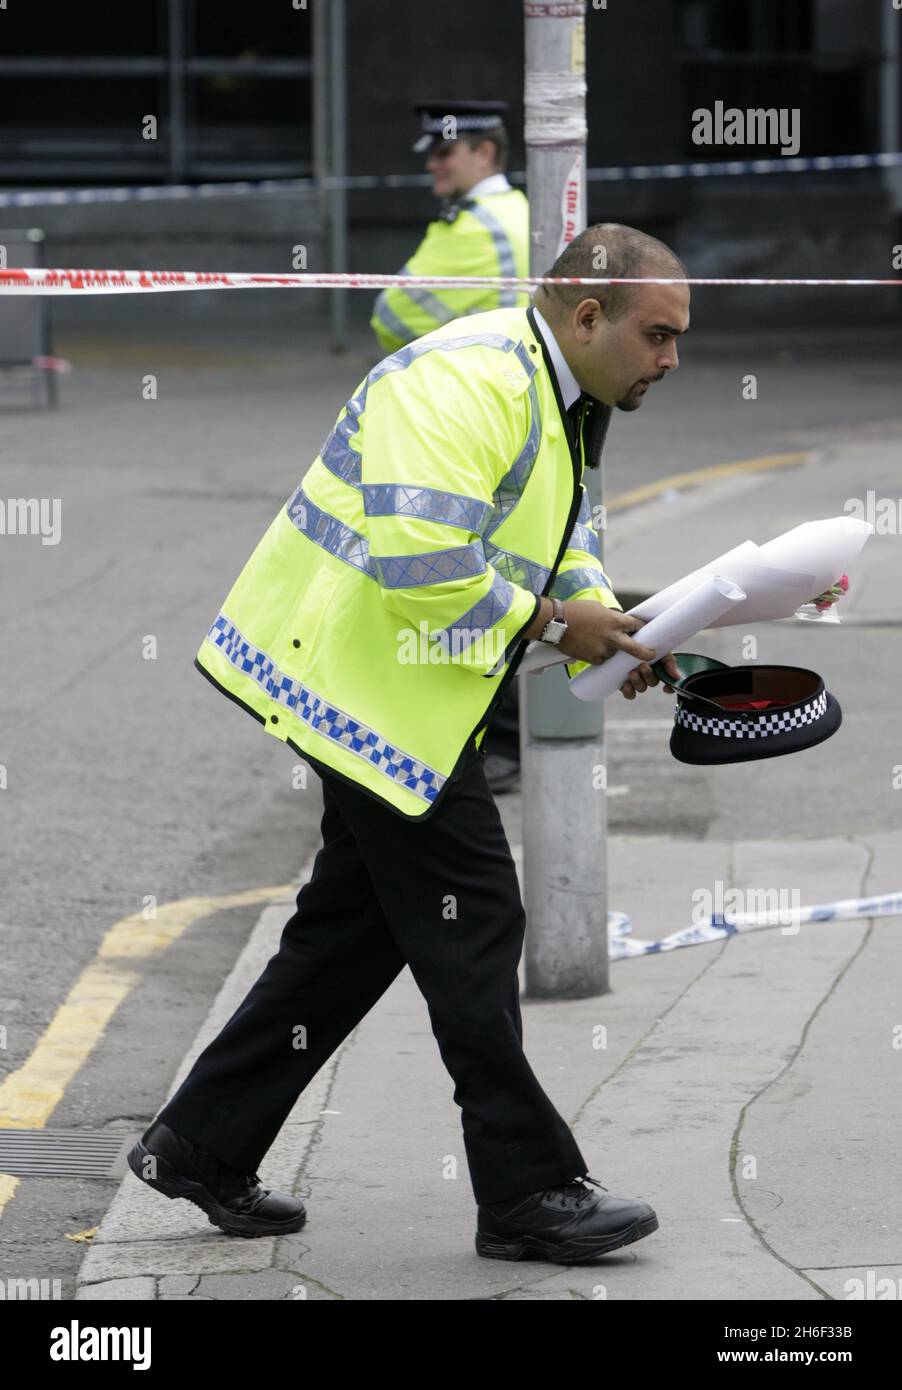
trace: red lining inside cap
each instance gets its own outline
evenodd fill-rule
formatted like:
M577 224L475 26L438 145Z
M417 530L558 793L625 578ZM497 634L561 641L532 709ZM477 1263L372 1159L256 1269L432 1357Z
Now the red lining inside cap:
M790 702L768 699L748 701L744 700L732 700L724 698L718 698L715 702L727 709L750 710L761 710L776 706L784 706Z

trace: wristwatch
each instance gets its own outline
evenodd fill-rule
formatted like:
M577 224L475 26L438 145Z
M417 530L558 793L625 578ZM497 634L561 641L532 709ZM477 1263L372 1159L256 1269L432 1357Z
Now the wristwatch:
M558 646L568 627L564 615L564 605L558 598L551 598L553 609L552 617L541 632L539 640Z

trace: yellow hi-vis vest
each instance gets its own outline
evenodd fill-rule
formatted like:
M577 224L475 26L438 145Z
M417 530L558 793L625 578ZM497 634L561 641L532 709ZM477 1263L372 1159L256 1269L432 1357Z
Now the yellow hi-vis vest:
M463 199L453 220L437 220L430 223L425 238L398 274L408 276L529 276L529 218L527 197L518 189L510 190ZM499 307L524 306L530 301L527 293L498 288L449 290L391 287L378 295L370 323L381 348L390 352L460 316L484 312Z
M588 599L620 609L602 565L583 477L583 449L570 443L558 386L530 309L502 309L457 320L380 361L354 391L306 475L270 525L238 577L200 648L195 663L219 688L263 723L267 732L410 819L426 818L440 804L444 790L461 774L484 730L527 645L521 636L537 614L540 595ZM569 678L589 663L566 663Z

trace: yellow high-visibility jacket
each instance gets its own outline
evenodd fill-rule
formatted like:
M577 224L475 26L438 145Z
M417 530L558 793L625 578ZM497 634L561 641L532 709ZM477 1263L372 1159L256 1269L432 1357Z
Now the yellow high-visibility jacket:
M414 276L529 276L529 218L527 197L518 189L510 188L504 192L481 194L463 199L453 220L438 219L430 223L425 238L398 274ZM390 352L460 316L484 312L498 307L525 306L529 301L528 294L510 289L454 289L450 290L392 287L378 295L370 324L382 349Z
M430 815L466 762L471 736L480 745L488 720L518 664L542 595L588 599L621 608L600 563L600 549L583 483L584 447L570 445L558 386L531 310L508 308L459 319L388 356L371 370L347 402L308 472L269 526L226 597L197 654L195 665L223 691L262 722L267 732L413 820ZM587 662L566 663L568 677L586 668Z

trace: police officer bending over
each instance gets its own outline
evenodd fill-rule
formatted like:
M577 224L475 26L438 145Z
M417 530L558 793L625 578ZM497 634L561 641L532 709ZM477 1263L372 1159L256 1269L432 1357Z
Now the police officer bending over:
M249 1237L299 1230L307 1215L301 1199L263 1188L256 1170L304 1088L407 964L428 1006L430 1024L454 1088L476 1207L476 1250L489 1258L583 1263L654 1232L659 1221L646 1199L614 1197L592 1177L576 1139L540 1085L523 1051L518 972L526 924L514 862L479 756L485 729L531 638L558 642L568 676L626 650L637 662L622 691L629 698L659 682L648 663L658 654L675 680L674 659L636 641L640 620L623 613L602 564L582 476L586 450L576 428L593 402L634 411L653 383L677 366L676 338L688 328L688 287L643 285L537 292L533 304L459 317L376 364L343 407L317 458L272 522L215 614L195 660L212 685L310 764L323 785L322 845L275 956L128 1157L133 1173L167 1195L196 1201L216 1226ZM631 228L602 224L577 236L551 269L557 275L591 275L594 247L605 244L611 276L685 275L670 249ZM447 1193L438 1148L432 1155L436 1207ZM385 1109L388 1124L405 1102L398 1096ZM304 1024L306 1047L294 1046L298 1022ZM237 715L222 703L223 726Z

